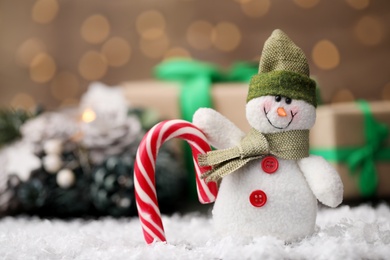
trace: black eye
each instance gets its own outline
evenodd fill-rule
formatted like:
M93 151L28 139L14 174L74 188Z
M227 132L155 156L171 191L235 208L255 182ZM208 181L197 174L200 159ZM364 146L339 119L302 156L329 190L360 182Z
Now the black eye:
M276 95L278 96L275 96L275 100L276 102L280 102L282 98L280 95Z
M292 101L291 98L287 98L285 99L286 103L287 104L291 104Z

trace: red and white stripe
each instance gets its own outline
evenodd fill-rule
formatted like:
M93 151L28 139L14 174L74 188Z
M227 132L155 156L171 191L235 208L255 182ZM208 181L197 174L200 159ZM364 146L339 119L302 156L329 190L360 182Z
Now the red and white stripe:
M199 167L197 158L199 154L203 154L210 151L210 147L205 136L196 126L189 122L182 120L167 120L156 125L145 135L140 144L137 153L134 169L134 185L138 212L146 242L149 244L155 241L166 241L164 230L161 218L161 214L158 205L155 184L155 164L158 151L163 143L173 138L179 138L188 142L192 150L193 157L196 173L196 181L199 201L204 204L214 202L216 198L218 190L216 182L210 182L206 184L204 180L200 178L202 173L208 170L208 167Z

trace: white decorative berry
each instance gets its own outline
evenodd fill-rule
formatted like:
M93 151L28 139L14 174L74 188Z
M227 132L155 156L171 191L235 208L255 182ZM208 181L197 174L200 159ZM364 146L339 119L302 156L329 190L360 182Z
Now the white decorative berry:
M60 155L62 152L63 144L62 146L62 141L58 139L51 139L45 142L44 141L43 149L46 154L53 154Z
M70 188L70 187L74 185L75 181L75 175L73 171L69 169L63 169L59 171L56 177L56 181L59 186L64 189Z
M46 171L50 173L55 173L59 171L62 166L62 161L60 157L58 155L54 154L49 154L44 157L43 158L43 166Z

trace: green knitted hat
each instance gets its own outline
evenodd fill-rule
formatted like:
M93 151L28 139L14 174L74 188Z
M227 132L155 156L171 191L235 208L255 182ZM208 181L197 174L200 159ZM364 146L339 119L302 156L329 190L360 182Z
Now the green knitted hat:
M247 102L254 98L267 95L279 95L293 99L303 100L311 104L316 107L316 82L309 78L309 67L305 55L301 49L293 43L289 37L278 29L273 31L272 35L267 40L264 45L259 67L259 74L253 76L250 82L248 91Z

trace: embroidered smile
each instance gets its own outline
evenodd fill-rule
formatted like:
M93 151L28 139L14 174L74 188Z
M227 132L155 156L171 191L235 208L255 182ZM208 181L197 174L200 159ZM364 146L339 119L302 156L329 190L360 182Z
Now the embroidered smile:
M292 122L294 118L297 113L296 111L295 115L292 111L290 111L291 115L291 119L288 123L287 126L283 127L279 127L274 125L268 117L269 110L268 113L265 108L264 106L263 110L264 108L264 112L267 119L270 124L271 125L275 128L280 129L286 129Z

